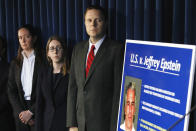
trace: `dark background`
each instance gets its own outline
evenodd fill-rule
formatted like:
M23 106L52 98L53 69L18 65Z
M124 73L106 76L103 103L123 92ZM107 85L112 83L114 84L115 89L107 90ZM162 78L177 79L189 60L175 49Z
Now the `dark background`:
M108 35L112 38L124 42L126 38L129 39L153 41L180 43L195 44L196 36L196 0L0 0L0 35L5 38L8 44L8 59L9 61L16 56L18 46L17 31L18 27L24 24L33 24L39 31L43 46L45 47L48 37L55 34L64 37L68 46L73 47L77 42L88 38L85 31L83 16L85 9L90 5L100 5L104 7L108 13L109 24Z
M185 44L191 44L195 45L196 39L196 0L0 0L0 36L4 37L7 42L7 56L9 62L16 56L18 47L17 28L24 24L32 24L37 28L42 46L45 47L47 40L50 36L55 34L64 37L67 44L71 52L72 49L77 42L88 38L85 31L83 16L85 9L90 5L100 5L108 11L108 17L109 21L108 26L108 35L113 39L125 42L125 39L130 39L151 41L166 42ZM191 116L190 124L196 126L196 113L194 113L195 117ZM195 104L195 89L193 95L193 101ZM195 127L191 131L196 131Z

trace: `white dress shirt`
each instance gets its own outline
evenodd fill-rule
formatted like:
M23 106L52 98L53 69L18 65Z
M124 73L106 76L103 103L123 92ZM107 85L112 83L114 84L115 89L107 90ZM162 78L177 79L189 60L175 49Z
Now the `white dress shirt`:
M34 68L35 60L35 55L33 50L32 52L27 59L26 54L25 56L24 52L22 52L23 58L23 62L21 76L21 80L24 93L24 96L25 100L31 100L32 85L33 79Z
M120 128L125 131L126 131L125 128L125 121L124 123L120 125ZM132 130L130 131L135 131L134 126L132 126Z
M94 44L92 44L92 43L89 38L89 46L87 55L86 60L86 65L87 63L88 54L90 53L91 46L94 45L95 46L94 53L94 57L97 53L99 48L103 42L106 36L105 34L101 39Z

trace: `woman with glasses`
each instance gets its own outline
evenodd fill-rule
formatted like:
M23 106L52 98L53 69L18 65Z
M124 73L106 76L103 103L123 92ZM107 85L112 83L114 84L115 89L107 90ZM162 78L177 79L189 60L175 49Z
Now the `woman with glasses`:
M34 27L28 24L23 26L18 29L18 35L19 45L17 57L11 63L9 72L8 83L8 93L9 99L13 109L17 131L34 131L34 121L35 109L36 87L38 72L38 70L43 63L42 55L41 53L41 49L37 40L37 35L36 35Z
M40 73L38 79L38 88L36 105L36 131L65 131L67 130L66 125L66 118L67 96L67 92L69 75L68 74L67 50L66 45L58 36L53 36L49 38L49 39L46 46L46 52L47 58L51 66L48 68L44 68Z

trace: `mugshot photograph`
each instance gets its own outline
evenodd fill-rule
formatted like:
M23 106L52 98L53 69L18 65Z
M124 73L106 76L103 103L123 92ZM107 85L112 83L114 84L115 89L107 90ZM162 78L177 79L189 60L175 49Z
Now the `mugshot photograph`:
M36 90L37 76L39 67L43 64L42 56L40 47L41 47L39 42L37 40L37 35L36 35L34 27L28 24L26 24L19 28L17 33L18 35L19 45L17 57L11 62L10 67L8 81L8 93L9 99L13 109L17 131L34 131L34 124L35 106Z
M133 82L131 82L126 86L125 91L124 101L123 104L124 108L124 112L122 116L123 121L124 120L123 122L120 126L121 129L125 131L135 131L134 124L135 115L136 111L136 105L135 107L136 101L136 92L135 83Z
M64 43L60 37L56 36L51 36L48 41L47 44L46 49L46 53L50 66L46 68L46 67L43 68L39 74L37 88L38 88L37 92L37 96L36 105L37 105L35 118L36 122L35 127L36 125L36 131L68 131L68 129L66 126L67 101L68 77L69 79L68 71L69 65L68 65L66 44Z
M7 90L7 84L9 68L9 65L6 60L6 45L5 41L1 36L0 39L0 75L1 73L0 82L0 130L5 131L15 131L15 125L12 110L11 106L8 99Z

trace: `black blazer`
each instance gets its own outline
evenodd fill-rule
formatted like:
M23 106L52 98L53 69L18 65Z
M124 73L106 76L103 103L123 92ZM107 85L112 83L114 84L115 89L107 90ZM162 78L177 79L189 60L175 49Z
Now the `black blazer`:
M93 61L87 78L85 78L86 57L89 45L88 41L85 41L78 44L75 47L72 54L71 64L70 79L68 89L68 95L67 118L67 126L72 127L77 126L79 129L79 131L85 131L85 125L88 131L114 131L117 123L118 107L120 93L121 77L123 57L123 44L120 44L107 38L103 42L98 51Z
M11 106L8 100L7 89L8 72L9 70L9 64L1 60L0 61L0 75L1 73L0 82L0 130L5 131L14 131L14 121L13 117L12 110Z
M13 60L11 63L9 72L8 83L8 93L9 99L13 109L15 118L18 118L18 116L20 112L26 110L30 110L33 114L35 111L35 105L36 91L37 75L38 70L41 65L40 62L36 56L35 60L34 69L33 77L32 88L30 104L30 109L28 108L24 98L24 93L21 81L21 76L22 64L20 65L17 64L16 60Z
M66 125L66 119L67 101L67 97L68 79L68 75L67 73L64 77L63 75L58 79L57 80L55 84L53 84L53 71L51 67L47 68L49 69L46 68L41 71L38 78L38 84L37 88L38 88L36 105L36 113L35 117L36 125L35 123L36 129L36 131L65 131L67 130Z

